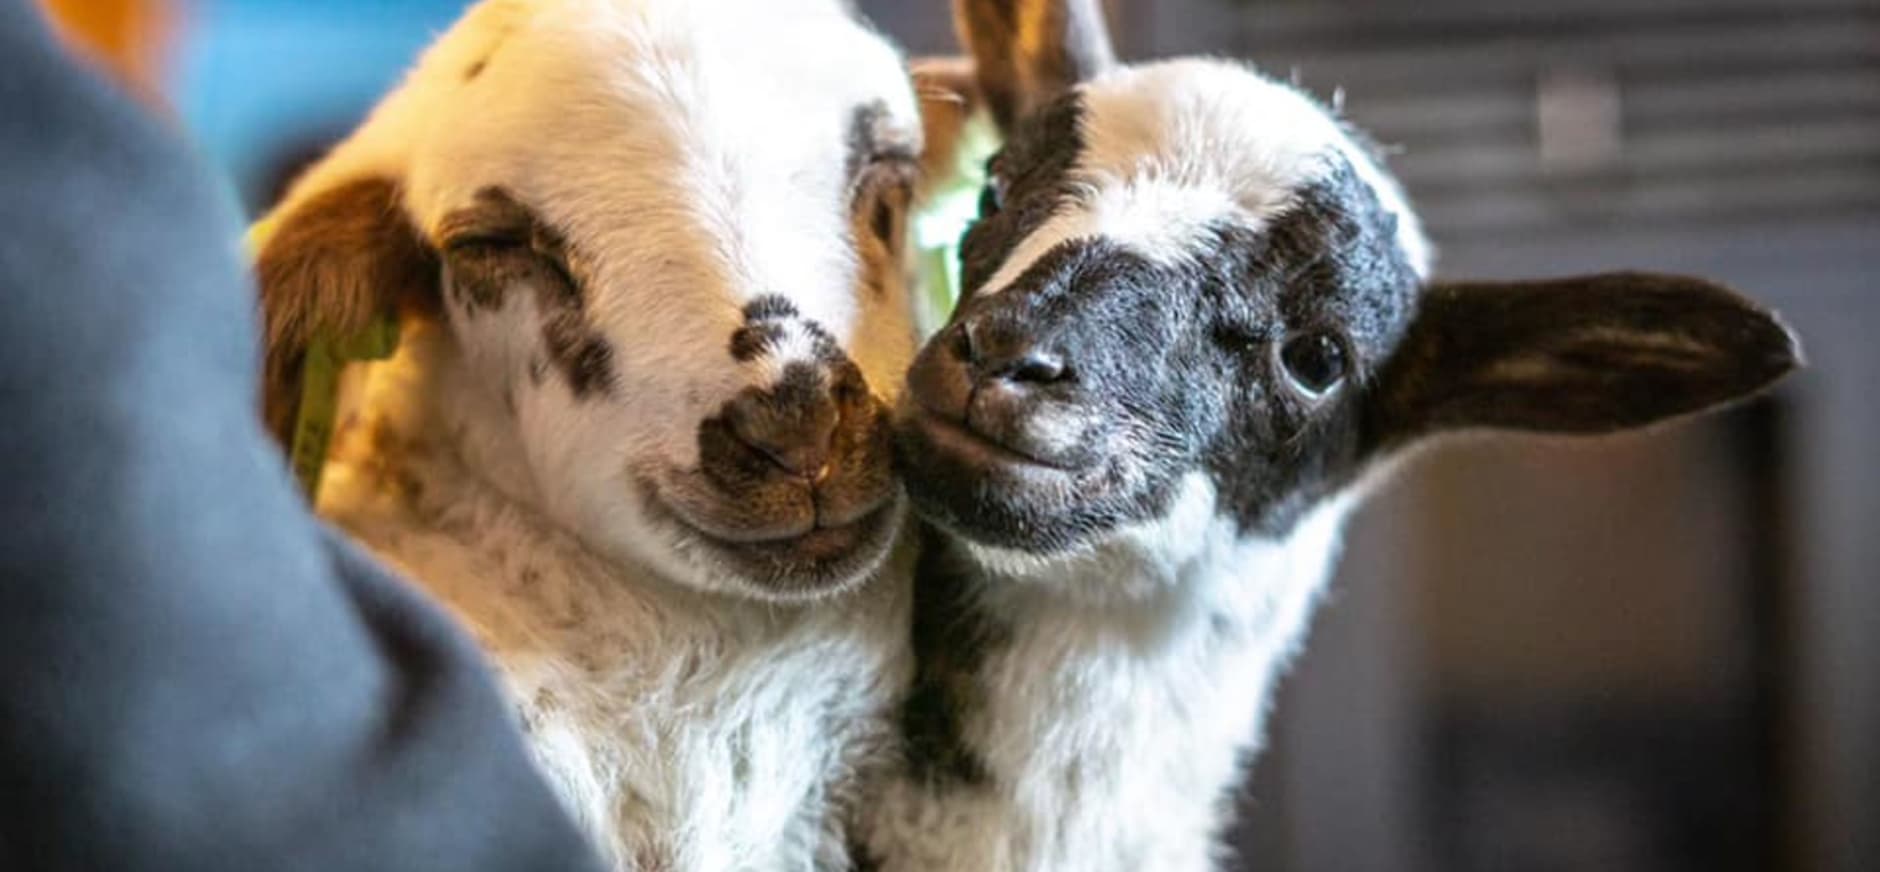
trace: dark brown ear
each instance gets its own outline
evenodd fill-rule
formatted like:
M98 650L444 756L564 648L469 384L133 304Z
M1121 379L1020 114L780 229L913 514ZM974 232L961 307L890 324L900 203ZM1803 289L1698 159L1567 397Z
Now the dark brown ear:
M1095 76L1116 63L1100 0L955 0L956 29L977 66L977 77L995 123L1004 132L1035 109L1080 82Z
M269 430L286 447L300 397L301 369L309 343L317 337L340 339L359 333L381 315L436 310L439 260L400 206L397 185L389 179L366 178L339 185L309 198L278 219L263 242L256 263L264 328L263 414Z
M1642 426L1744 398L1768 386L1801 364L1798 342L1774 314L1722 286L1696 278L1642 273L1616 273L1531 282L1436 284L1427 289L1412 327L1377 381L1368 418L1369 444L1383 448L1436 432L1476 427L1574 434L1598 434Z

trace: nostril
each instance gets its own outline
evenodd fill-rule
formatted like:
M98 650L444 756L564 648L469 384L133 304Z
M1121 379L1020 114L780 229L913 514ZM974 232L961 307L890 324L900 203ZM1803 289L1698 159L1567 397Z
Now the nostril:
M836 427L841 414L826 400L805 406L776 403L774 397L751 395L733 403L727 416L728 429L733 437L754 453L791 476L813 478L828 465L834 446Z
M1008 369L1006 376L1010 381L1042 384L1054 382L1064 379L1066 368L1063 358L1058 355L1040 351L1033 351L1025 354L1015 361Z
M977 362L977 345L972 334L973 322L969 321L964 321L954 326L952 334L948 339L948 345L956 359L969 363Z
M944 338L951 355L966 366L973 383L978 384L993 380L1013 384L1044 385L1070 378L1068 363L1058 343L1038 334L1035 324L1027 324L1024 319L1009 317L994 317L989 319L971 318L958 322Z

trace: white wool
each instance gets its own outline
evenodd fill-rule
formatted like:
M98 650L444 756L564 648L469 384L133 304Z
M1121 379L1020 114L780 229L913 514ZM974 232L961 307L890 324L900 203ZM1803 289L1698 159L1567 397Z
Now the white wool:
M346 416L318 509L438 598L475 631L512 694L540 765L574 814L623 869L802 869L845 862L842 826L858 771L881 751L886 719L905 670L905 547L862 588L818 603L765 603L688 548L688 535L647 515L643 478L696 465L699 423L746 387L771 385L784 363L812 355L803 324L816 321L859 366L877 393L897 387L914 345L902 270L889 269L871 289L863 243L851 230L853 197L843 151L857 106L874 105L918 140L917 106L900 57L837 0L485 0L442 37L354 135L300 181L276 215L359 178L393 179L412 222L434 245L440 221L494 187L529 205L583 257L584 315L611 346L616 383L604 398L579 397L556 375L529 380L543 324L530 288L516 287L499 309L408 328L397 358L371 368L361 403ZM746 302L773 294L798 308L779 347L760 361L738 362L726 350Z

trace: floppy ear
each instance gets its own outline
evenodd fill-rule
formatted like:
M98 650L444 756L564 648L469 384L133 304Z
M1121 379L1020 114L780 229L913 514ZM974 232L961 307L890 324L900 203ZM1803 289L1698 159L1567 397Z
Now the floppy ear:
M256 266L264 328L263 413L268 429L287 447L300 394L301 370L310 343L317 338L339 340L359 333L383 315L437 308L439 272L438 258L400 207L397 184L385 178L363 178L340 184L306 197L266 223Z
M1104 71L1116 62L1100 0L955 0L956 29L976 64L977 81L999 130L1008 132L1015 123L1067 89Z
M1695 278L1642 273L1614 273L1531 282L1437 284L1427 288L1412 326L1375 385L1367 420L1367 443L1384 449L1420 436L1459 429L1486 428L1573 434L1603 434L1697 412L1755 394L1801 364L1797 340L1771 312L1719 285Z

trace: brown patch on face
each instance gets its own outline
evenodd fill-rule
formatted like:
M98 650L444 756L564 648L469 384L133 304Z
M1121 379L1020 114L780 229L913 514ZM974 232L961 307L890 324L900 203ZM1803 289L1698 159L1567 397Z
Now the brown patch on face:
M397 183L385 178L366 178L339 185L310 198L282 218L256 260L266 348L262 411L269 429L284 446L288 442L300 396L302 366L309 343L319 336L343 337L363 330L382 312L431 315L438 305L438 257L401 209Z
M893 537L893 512L898 486L891 467L892 443L886 407L869 391L861 371L819 326L804 320L795 326L813 338L817 350L810 359L789 362L775 385L747 388L698 425L698 468L671 476L654 489L649 508L693 528L710 542L706 549L749 581L771 594L787 597L813 595L851 581L878 562ZM763 316L748 326L781 328L788 301L759 299L746 308Z
M753 361L773 349L784 337L784 330L778 325L767 323L760 323L737 329L732 335L729 350L733 359L741 363Z
M550 361L560 370L576 399L585 399L591 395L608 393L612 390L614 354L610 343L588 324L583 311L577 307L564 307L555 311L543 324L543 338Z
M565 238L523 203L499 187L481 190L472 205L448 214L439 227L449 269L449 298L471 317L505 308L511 290L532 287L542 319L541 338L544 350L543 366L530 365L531 383L539 384L546 365L559 370L577 399L609 392L614 382L614 353L610 344L588 320L580 270Z

